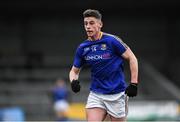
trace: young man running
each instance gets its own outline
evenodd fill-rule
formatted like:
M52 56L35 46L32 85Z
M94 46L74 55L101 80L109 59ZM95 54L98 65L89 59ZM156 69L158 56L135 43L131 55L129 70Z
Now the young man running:
M84 27L86 31L88 38L83 42L79 46L76 51L73 65L71 70L69 76L71 83L72 90L76 93L80 91L80 84L78 80L80 71L83 65L89 65L91 69L91 82L90 93L87 101L86 108L87 121L103 121L108 113L110 117L111 121L126 121L127 111L127 96L132 97L137 96L138 74L138 64L137 60L135 56L131 50L121 39L114 35L102 32L101 29L103 25L102 22L102 16L98 10L87 9L89 10L84 11L83 15L84 19ZM123 62L125 58L129 63L131 76L131 80L129 86L126 85L123 69Z

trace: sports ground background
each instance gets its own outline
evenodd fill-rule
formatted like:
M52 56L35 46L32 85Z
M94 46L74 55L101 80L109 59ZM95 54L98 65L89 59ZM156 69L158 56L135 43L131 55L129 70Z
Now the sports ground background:
M70 85L68 79L68 74L72 65L74 52L77 47L85 38L85 33L83 29L83 23L82 12L87 8L98 9L103 15L103 22L104 24L103 31L109 33L117 35L122 38L125 43L129 45L138 58L139 64L139 75L138 96L135 98L130 98L128 121L139 120L162 121L166 120L171 121L180 120L180 54L179 50L180 30L180 13L179 15L180 4L180 0L123 0L106 1L90 0L78 0L74 1L70 0L38 0L34 1L28 0L1 0L0 7L1 12L0 17L0 120L3 121L7 120L12 121L18 120L21 121L55 121L50 93L50 90L54 84L56 79L61 77L66 79L67 87L69 92L68 101L70 105L67 115L70 120L85 120L84 106L89 92L90 75L88 67L83 69L80 76L81 85L83 86L80 93L76 94L72 93L70 89ZM129 75L128 64L125 63L126 80L129 82Z

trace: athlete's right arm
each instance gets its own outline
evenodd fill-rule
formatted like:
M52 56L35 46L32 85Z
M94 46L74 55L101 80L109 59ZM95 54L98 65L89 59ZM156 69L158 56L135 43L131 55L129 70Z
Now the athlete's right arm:
M80 47L82 46L79 46L76 51L74 60L73 65L70 71L69 76L69 77L71 84L72 91L76 93L79 92L81 87L80 88L80 84L78 80L79 76L80 70L84 63L82 55L83 51L84 50Z
M80 68L77 68L73 66L71 70L70 69L69 78L71 83L71 87L72 91L76 93L79 92L81 87L79 81L78 81L80 70Z
M73 66L70 71L69 76L70 82L72 82L74 80L78 80L80 71L80 68L75 67Z

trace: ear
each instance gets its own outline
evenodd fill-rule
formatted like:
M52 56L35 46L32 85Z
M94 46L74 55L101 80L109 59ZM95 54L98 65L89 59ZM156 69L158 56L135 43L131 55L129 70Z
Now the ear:
M103 26L103 22L101 21L99 21L100 28L104 27Z

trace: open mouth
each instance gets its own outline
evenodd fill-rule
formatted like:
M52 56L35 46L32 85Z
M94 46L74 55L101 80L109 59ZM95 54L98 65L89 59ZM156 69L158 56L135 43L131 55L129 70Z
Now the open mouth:
M94 32L92 31L87 31L87 34L92 34Z

